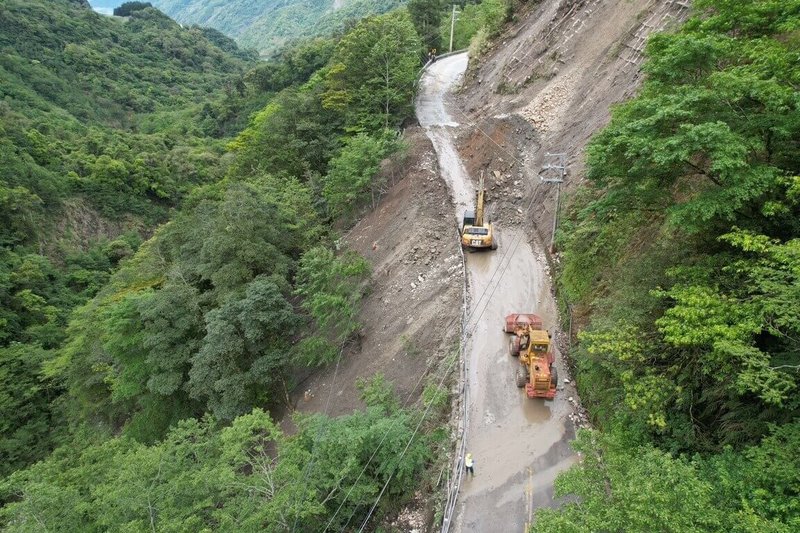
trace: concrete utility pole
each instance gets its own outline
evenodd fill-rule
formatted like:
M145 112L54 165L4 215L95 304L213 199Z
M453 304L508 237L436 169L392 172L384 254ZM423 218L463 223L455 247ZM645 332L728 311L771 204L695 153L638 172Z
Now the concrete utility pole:
M562 153L546 153L544 158L553 158L551 161L543 165L542 172L539 176L542 182L549 183L557 183L556 203L553 227L551 236L550 251L554 253L554 241L557 227L560 208L560 189L565 177L566 171L566 154Z
M456 11L457 7L454 3L453 6L451 20L451 27L449 47L449 52L453 52L453 45L454 25L457 13L461 13Z

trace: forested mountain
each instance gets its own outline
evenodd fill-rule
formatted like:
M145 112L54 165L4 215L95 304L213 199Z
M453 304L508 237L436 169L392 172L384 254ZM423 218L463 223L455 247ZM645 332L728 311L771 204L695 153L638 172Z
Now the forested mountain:
M271 55L288 43L310 37L331 35L357 20L369 15L385 13L401 5L401 0L263 0L154 0L154 5L179 22L214 28L233 38L243 47L258 50L261 55Z
M40 374L40 366L62 344L70 311L91 296L106 282L119 261L133 254L141 241L193 187L221 179L222 134L238 127L237 123L256 103L243 97L243 75L254 64L251 56L237 50L235 44L212 30L184 29L153 8L136 12L125 22L97 15L85 2L11 0L0 5L0 231L0 349L3 395L1 453L3 474L32 459L40 458L57 437L63 418L51 418L50 408L61 392L61 383Z
M320 530L326 524L341 528L358 512L366 514L378 494L402 495L411 490L442 436L431 427L417 436L421 420L414 408L400 408L380 376L362 385L366 411L337 419L315 416L298 420L298 434L286 437L262 410L285 401L294 368L319 365L334 359L358 327L355 318L368 267L361 256L332 250L337 225L346 225L373 195L380 161L400 147L395 129L409 115L422 46L408 13L401 11L362 20L336 41L315 40L284 51L278 60L257 64L218 31L184 28L145 3L125 4L125 18L98 16L84 2L11 0L0 5L2 189L2 237L0 341L0 523L4 530L220 530ZM446 396L432 389L426 403L444 411ZM377 441L383 444L378 467L372 462ZM307 477L309 462L318 465L312 480Z
M125 17L101 17L82 0L5 0L0 6L0 511L3 531L343 531L365 517L393 510L434 477L432 466L451 450L446 432L428 411L448 416L448 389L429 379L417 405L401 406L382 375L358 384L366 409L344 417L298 416L294 434L286 434L269 414L297 383L298 370L333 363L360 328L357 318L370 270L365 259L333 244L381 187L380 162L404 148L396 129L409 117L421 58L444 34L440 3L412 0L409 7L339 26L337 36L293 42L264 63L217 30L184 27L145 3L127 3ZM697 0L698 13L681 30L651 39L641 94L615 109L611 123L590 142L586 185L570 203L558 236L560 292L577 310L585 328L572 354L580 390L596 429L580 433L575 445L584 459L557 481L558 494L573 495L559 509L538 511L534 528L540 531L797 531L800 527L800 430L797 388L800 380L800 225L799 0ZM478 31L483 46L514 7L488 0L462 12L462 45ZM233 3L208 3L205 15L235 26ZM251 17L272 20L298 12L259 11L259 2L240 2ZM289 34L270 37L277 46Z

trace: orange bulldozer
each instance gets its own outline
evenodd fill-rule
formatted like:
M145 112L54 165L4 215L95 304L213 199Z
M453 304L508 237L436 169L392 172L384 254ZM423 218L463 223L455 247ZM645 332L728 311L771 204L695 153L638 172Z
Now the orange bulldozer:
M512 314L506 316L504 328L505 333L512 333L513 337L509 341L509 352L512 356L519 357L520 366L516 373L516 383L519 388L525 387L527 396L531 398L539 398L554 399L558 382L557 371L554 365L555 357L551 350L551 338L549 333L543 326L541 318L534 314Z

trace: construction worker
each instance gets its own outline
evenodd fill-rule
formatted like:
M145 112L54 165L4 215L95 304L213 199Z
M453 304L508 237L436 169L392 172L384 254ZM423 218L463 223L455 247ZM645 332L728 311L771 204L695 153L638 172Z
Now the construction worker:
M467 453L465 460L465 465L467 472L473 476L474 478L474 463L473 458L471 453Z

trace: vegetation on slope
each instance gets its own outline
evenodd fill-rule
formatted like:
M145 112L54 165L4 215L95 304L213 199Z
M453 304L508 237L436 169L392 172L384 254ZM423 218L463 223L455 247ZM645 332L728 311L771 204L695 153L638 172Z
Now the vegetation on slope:
M178 21L187 24L214 28L234 38L243 47L258 50L262 56L272 57L285 48L293 48L297 43L316 37L328 38L346 33L359 19L396 10L405 4L428 51L435 48L439 53L447 51L450 42L452 5L458 6L453 35L454 50L467 48L476 33L491 34L499 29L503 21L512 15L512 2L501 0L460 1L452 3L435 0L345 0L338 9L333 9L334 2L327 0L306 0L288 3L245 0L224 1L192 0L155 0L153 4Z
M155 0L153 4L178 21L182 23L214 28L234 38L241 46L257 50L262 55L268 57L289 45L314 37L326 37L344 33L357 21L368 16L383 14L396 9L403 4L398 0L346 0L339 9L333 9L334 2L330 0L300 0L291 2L240 0L229 1L215 0Z
M677 33L653 36L648 46L647 79L639 96L615 109L611 124L592 140L588 153L591 187L576 198L560 236L565 263L560 281L568 297L592 319L573 357L578 367L582 397L600 429L578 439L585 461L556 483L561 494L574 493L581 497L560 512L540 511L536 531L616 530L637 531L793 531L800 527L800 466L795 451L800 437L798 386L800 379L800 217L800 118L799 101L800 2L697 0L698 14Z
M338 530L362 518L385 486L389 486L388 495L396 499L415 485L429 456L433 439L423 436L411 439L420 415L370 400L366 411L333 420L314 415L299 420L299 432L290 438L259 408L234 420L230 426L220 429L210 417L182 420L158 443L148 447L126 437L96 442L76 442L76 448L60 448L46 461L16 473L0 484L0 499L9 502L0 512L5 532L28 531L43 527L56 531L204 531L322 531L327 527ZM374 398L368 386L365 390L366 398ZM374 383L385 391L387 383Z
M0 6L0 159L0 335L2 435L0 440L1 474L43 457L60 438L64 424L63 382L41 371L42 364L54 357L66 338L65 329L71 310L96 294L119 263L133 254L147 232L194 187L219 180L223 174L221 158L225 144L218 136L231 129L258 99L245 97L236 89L253 60L224 39L225 51L205 37L208 32L183 29L154 9L138 10L126 23L97 15L81 2L9 1Z
M283 405L298 368L334 361L358 326L355 318L369 268L360 256L334 252L335 227L349 223L373 198L379 161L401 147L395 130L409 114L422 45L405 10L362 20L337 42L317 40L284 51L278 59L256 65L220 49L217 43L231 44L217 33L179 27L156 10L135 2L126 6L129 19L106 19L72 3L31 2L3 4L0 20L35 24L40 46L38 64L17 51L24 39L3 44L16 69L6 111L15 117L1 138L10 157L17 157L17 171L6 173L2 198L8 204L1 289L14 303L3 308L4 335L0 349L3 475L0 485L0 522L4 530L117 530L160 529L268 530L341 528L398 504L418 480L442 436L417 408L401 409L381 377L363 385L366 411L337 419L316 416L297 420L298 434L284 436L262 410ZM65 204L80 201L115 219L138 216L139 228L153 233L144 243L137 232L95 245L73 259L69 254L42 255L53 232L37 223ZM178 146L204 153L187 176L162 164ZM50 94L26 70L46 63L54 86L81 93ZM97 48L122 42L131 47L116 51L133 73L129 79ZM422 407L444 410L446 395L430 385ZM240 115L266 101L234 138ZM79 43L83 63L67 64L67 52ZM63 84L59 68L84 72ZM213 48L218 63L194 52ZM129 80L128 100L113 96ZM152 229L172 207L170 220ZM137 187L139 171L151 180Z

